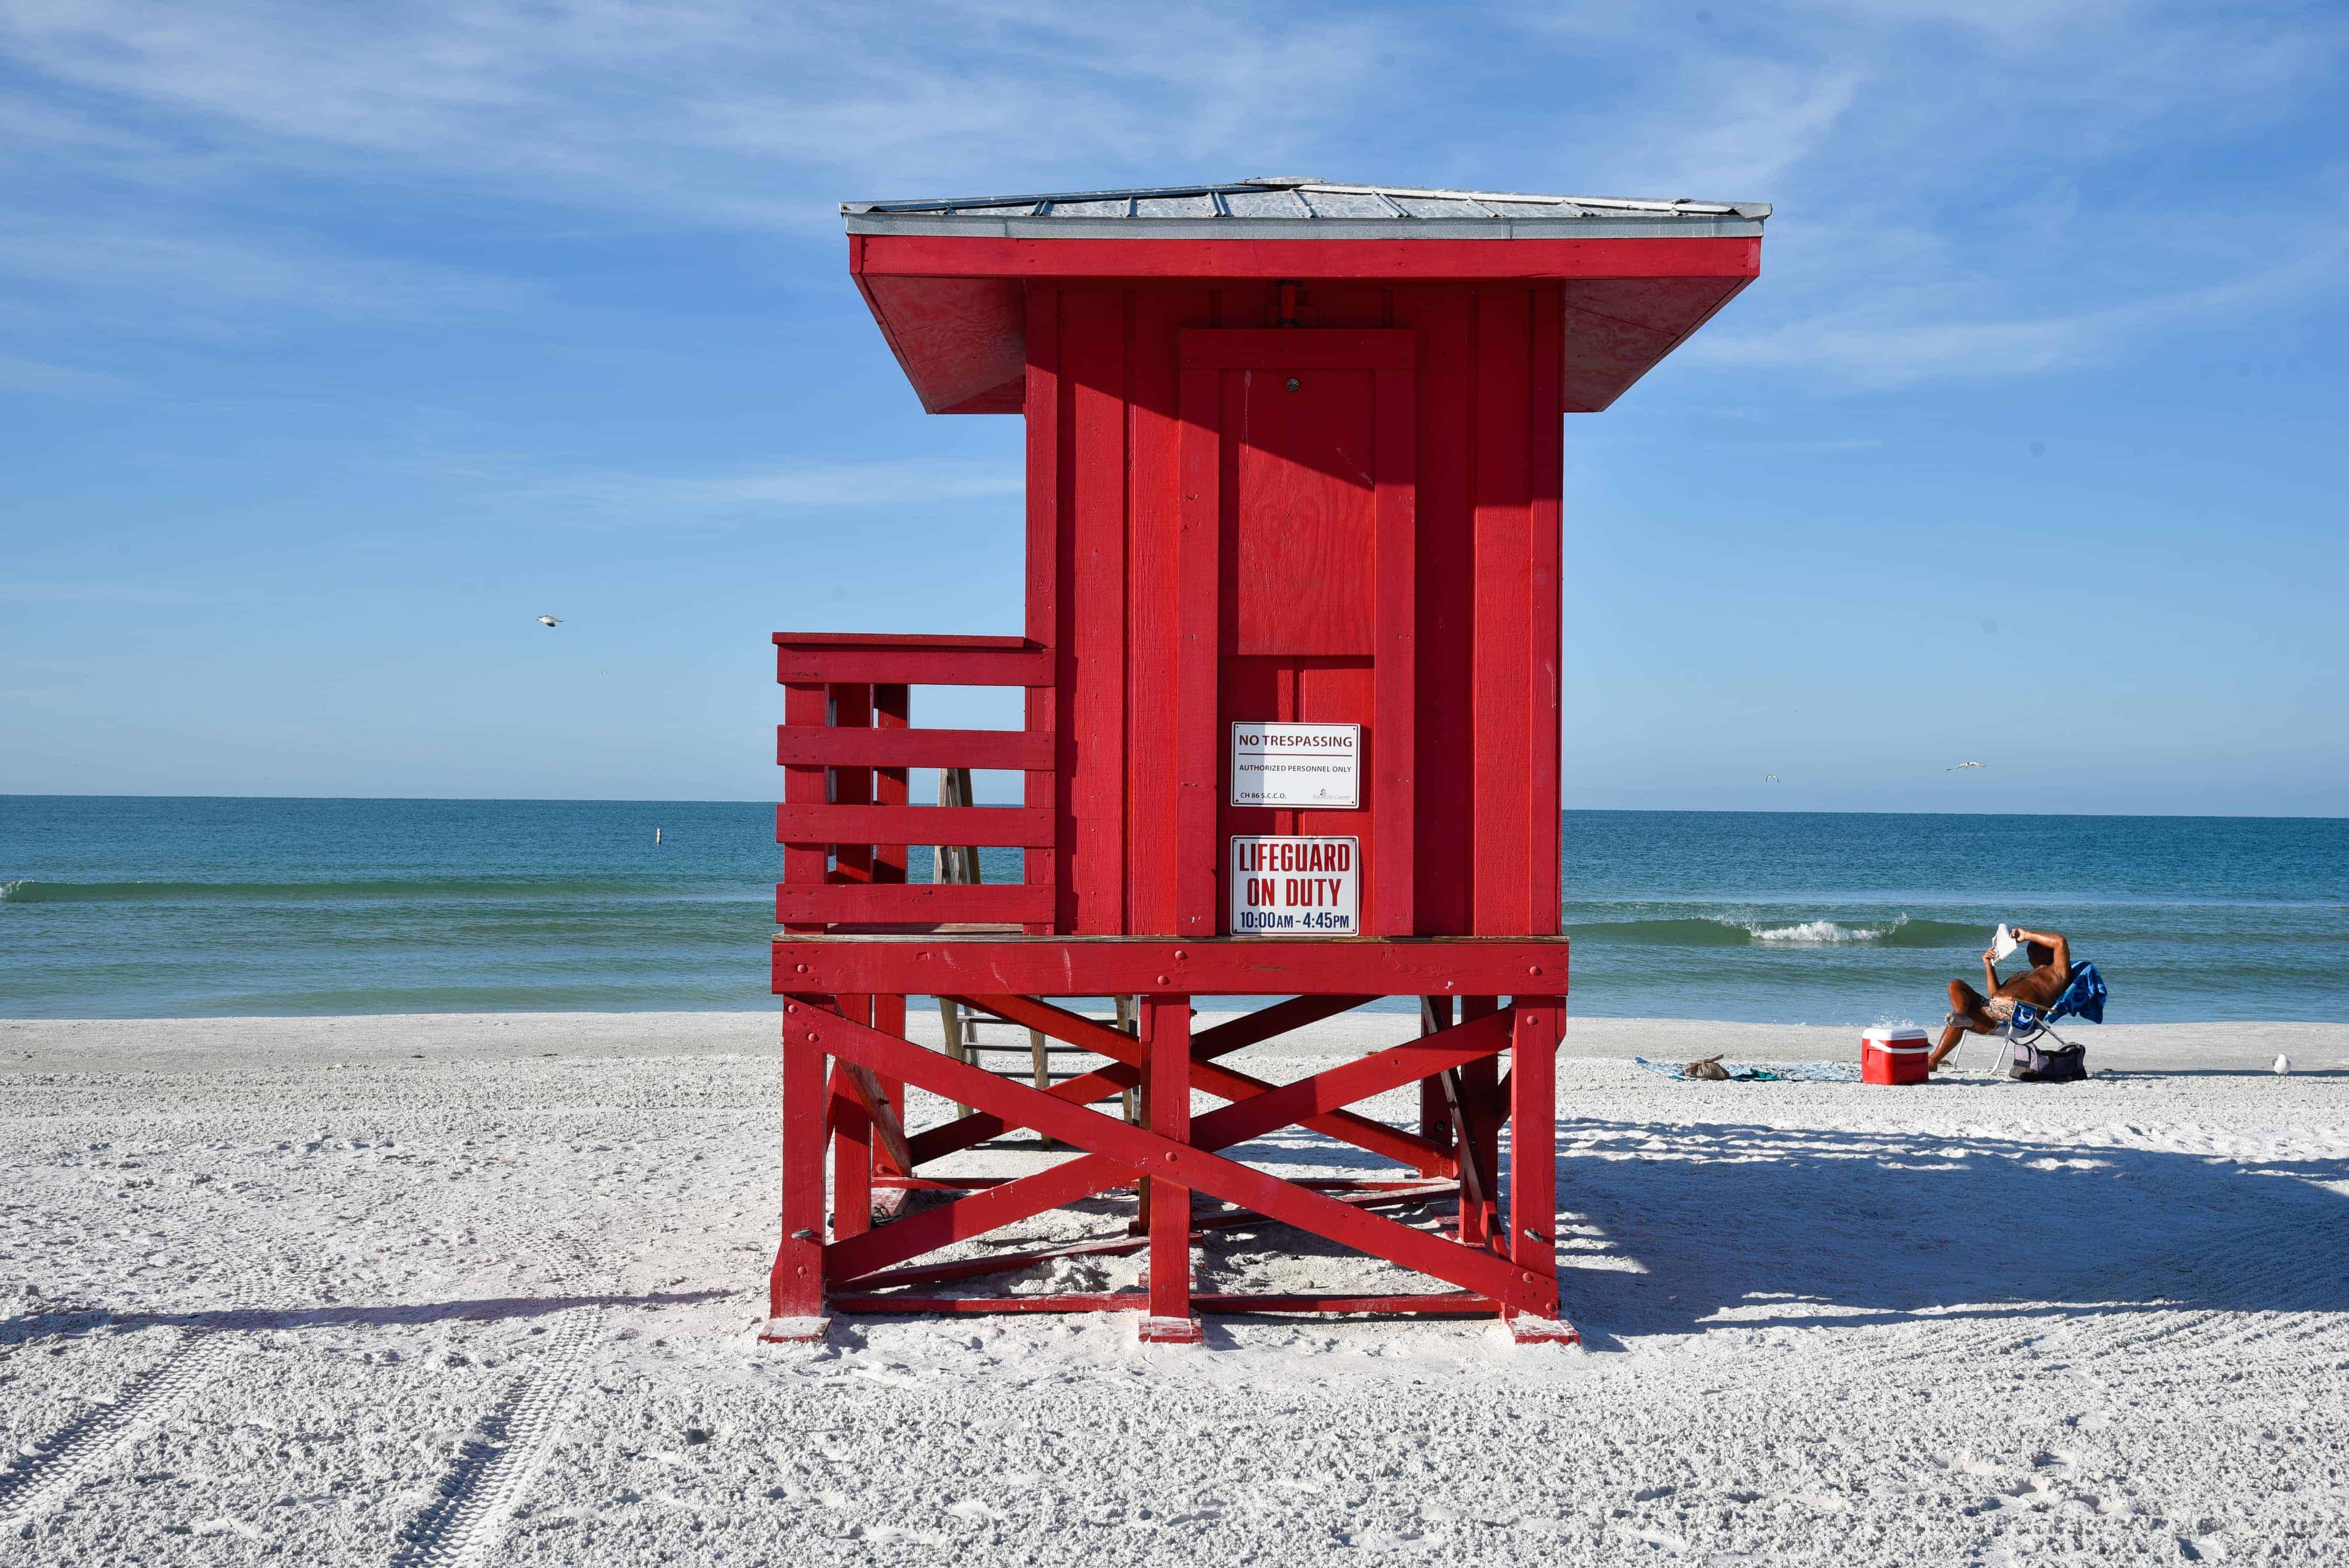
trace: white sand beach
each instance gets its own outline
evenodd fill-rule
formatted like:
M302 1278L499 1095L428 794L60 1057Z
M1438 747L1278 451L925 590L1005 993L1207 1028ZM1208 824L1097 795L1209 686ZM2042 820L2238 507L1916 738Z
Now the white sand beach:
M1670 1081L1629 1057L1855 1060L1849 1030L1578 1019L1559 1070L1560 1227L1582 1349L1519 1348L1478 1323L1212 1320L1204 1347L1139 1347L1131 1318L841 1319L823 1348L759 1346L777 1187L774 1017L755 1013L0 1022L0 1434L14 1467L0 1483L6 1559L25 1565L300 1563L1316 1563L1380 1554L1430 1560L1844 1564L2349 1561L2349 1026L2231 1024L2084 1027L2096 1077L2077 1086L2026 1086L1965 1073L1926 1087ZM1404 1277L1270 1226L1218 1233L1200 1253L1205 1280L1348 1286ZM1255 1069L1278 1078L1413 1028L1401 1014L1329 1023ZM1238 1151L1290 1175L1350 1170L1349 1151L1293 1130ZM1138 1277L1137 1258L1061 1263L1054 1279L1112 1290ZM1021 1227L1022 1236L1095 1234L1119 1222L1108 1202ZM1000 1171L1047 1157L1008 1149L959 1157Z

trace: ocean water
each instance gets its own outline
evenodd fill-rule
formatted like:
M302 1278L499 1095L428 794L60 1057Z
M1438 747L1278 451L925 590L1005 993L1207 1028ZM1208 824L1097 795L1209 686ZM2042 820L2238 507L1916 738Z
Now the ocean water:
M0 1016L36 1017L536 1010L755 1009L769 1006L763 957L778 862L771 808L756 803L85 798L0 796ZM1999 920L2065 932L2112 986L2109 1021L2349 1018L2349 820L1569 811L1563 820L1564 923L1574 942L1571 1006L1578 1014L1835 1024L1939 1020L1951 976L1978 977L1980 953Z

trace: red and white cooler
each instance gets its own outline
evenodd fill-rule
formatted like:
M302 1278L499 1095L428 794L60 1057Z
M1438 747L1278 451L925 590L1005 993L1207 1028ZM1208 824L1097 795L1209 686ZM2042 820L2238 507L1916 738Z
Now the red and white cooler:
M1863 1032L1862 1081L1868 1084L1895 1085L1923 1083L1928 1078L1930 1047L1926 1032L1919 1027L1880 1026Z

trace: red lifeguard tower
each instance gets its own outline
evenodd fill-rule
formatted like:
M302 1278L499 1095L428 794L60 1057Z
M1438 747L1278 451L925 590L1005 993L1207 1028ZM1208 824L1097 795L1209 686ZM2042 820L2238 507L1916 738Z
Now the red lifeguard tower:
M1159 190L844 205L852 274L926 410L1027 418L1026 624L1022 637L776 634L785 709L773 990L783 997L782 1240L772 1269L771 1339L814 1336L830 1312L1143 1311L1145 1339L1196 1339L1200 1311L1498 1314L1524 1338L1566 1339L1554 1259L1554 1055L1564 1028L1568 948L1559 931L1560 414L1601 410L1757 275L1764 206L1433 191L1267 179ZM1285 1222L1431 1277L1449 1289L1371 1295L1195 1294L1191 1247L1203 1227ZM933 995L1098 1054L1110 1065L1043 1089L910 1043L905 997ZM1382 997L1422 998L1420 1037L1278 1087L1226 1064L1243 1047ZM922 1264L924 1254L1083 1197L1134 1189L1134 1232L1062 1248ZM947 1283L1080 1251L1148 1250L1146 1294L956 1296ZM1226 1151L1297 1123L1395 1164L1392 1180L1287 1181ZM1027 701L1019 731L910 728L911 686L1019 686ZM1018 1179L936 1178L923 1167L1010 1128L1030 1128L1076 1152ZM1022 769L1023 806L909 806L907 768ZM1018 883L908 882L905 845L1009 846L1026 851ZM972 1110L910 1135L901 1121L906 1083ZM1080 1016L1053 999L1137 995L1135 1033ZM1194 1034L1194 995L1284 998ZM1348 1108L1415 1084L1421 1114L1408 1130ZM1441 1234L1379 1212L1457 1199ZM874 1197L924 1188L952 1201L875 1216ZM1136 1121L1088 1108L1141 1088ZM1194 1118L1195 1089L1228 1102Z

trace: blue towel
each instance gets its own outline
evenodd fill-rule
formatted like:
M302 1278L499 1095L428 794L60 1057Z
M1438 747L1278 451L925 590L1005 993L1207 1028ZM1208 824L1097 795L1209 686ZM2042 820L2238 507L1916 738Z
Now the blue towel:
M2107 988L2093 963L2078 962L2070 966L2066 989L2050 1010L2050 1016L2057 1018L2075 1015L2089 1023L2102 1024Z
M2075 962L2069 969L2066 988L2052 1005L2043 1011L2027 1004L2017 1006L2013 1026L2022 1031L2035 1030L2045 1024L2075 1016L2089 1023L2102 1024L2107 989L2093 963Z

